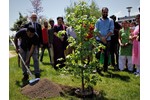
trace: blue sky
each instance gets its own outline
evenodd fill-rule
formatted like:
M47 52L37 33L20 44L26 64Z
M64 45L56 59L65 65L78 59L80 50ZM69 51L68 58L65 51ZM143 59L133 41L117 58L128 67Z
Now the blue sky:
M129 15L134 15L140 13L138 12L138 8L140 5L140 0L94 0L99 7L100 8L104 7L108 7L109 9L109 16L113 14L114 14L118 17L120 17L127 16L128 14L126 7L130 6L134 8L131 9L131 14ZM43 12L39 14L45 15L47 19L52 18L56 21L57 16L65 16L64 9L72 3L77 1L79 0L42 0L42 2ZM32 6L30 0L9 0L9 27L12 27L14 22L15 22L17 18L18 20L19 14L20 11L23 15L29 15L28 10L32 11ZM93 0L83 0L89 3ZM10 33L11 34L12 34L11 30ZM15 33L14 31L13 33Z

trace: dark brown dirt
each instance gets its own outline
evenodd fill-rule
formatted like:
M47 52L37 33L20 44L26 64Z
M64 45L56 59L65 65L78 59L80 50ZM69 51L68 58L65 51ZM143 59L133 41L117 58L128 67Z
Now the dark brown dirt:
M21 89L21 93L24 95L28 96L30 98L47 98L59 96L63 93L63 91L59 85L50 81L47 79L41 79L39 82L33 85L27 85Z
M75 90L79 89L80 88L70 87L72 86L67 86L55 83L47 79L41 79L39 82L33 85L29 85L29 84L25 86L21 89L21 93L32 99L37 98L41 99L46 98L48 98L60 96L65 96L66 94L69 95L73 96L78 97L75 92ZM99 95L100 95L97 91L97 94L95 90L94 93L92 97L88 98L90 97L86 98L88 100L92 100L93 96L94 98L95 100L99 100Z

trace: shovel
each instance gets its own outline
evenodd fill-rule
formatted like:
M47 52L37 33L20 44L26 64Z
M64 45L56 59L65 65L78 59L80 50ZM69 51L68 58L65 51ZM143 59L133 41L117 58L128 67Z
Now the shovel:
M28 74L30 75L32 79L30 81L29 79L29 84L32 84L30 85L34 84L40 80L40 78L35 78L28 67L25 63L25 62L22 57L20 53L18 53L19 56L24 65L27 70ZM11 41L14 47L16 48L16 47L12 39L11 40Z

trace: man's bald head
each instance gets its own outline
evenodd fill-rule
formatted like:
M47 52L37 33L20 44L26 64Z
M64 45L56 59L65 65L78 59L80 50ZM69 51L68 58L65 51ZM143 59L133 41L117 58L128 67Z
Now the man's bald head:
M35 22L36 22L37 18L37 14L36 13L32 13L31 18L32 21Z

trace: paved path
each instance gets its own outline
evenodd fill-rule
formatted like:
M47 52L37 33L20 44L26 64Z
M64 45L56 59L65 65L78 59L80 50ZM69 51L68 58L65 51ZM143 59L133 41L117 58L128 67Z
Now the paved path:
M17 54L16 55L15 51L9 51L9 58L15 57Z

